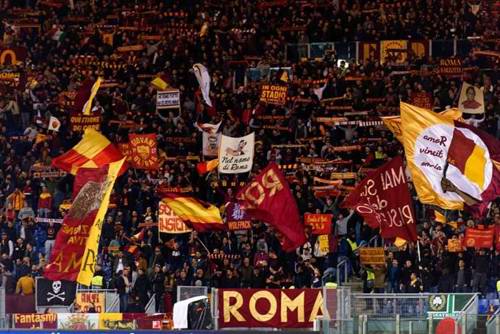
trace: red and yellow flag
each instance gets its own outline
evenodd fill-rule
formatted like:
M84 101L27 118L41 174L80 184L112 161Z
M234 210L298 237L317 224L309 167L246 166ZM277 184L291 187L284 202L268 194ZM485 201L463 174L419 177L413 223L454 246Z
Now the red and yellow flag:
M480 214L491 200L500 194L500 173L494 162L500 160L500 145L497 140L475 128L454 120L453 116L439 114L401 102L401 123L403 139L403 143L408 164L419 199L423 204L433 204L445 209L458 210L463 208L465 203L473 207L474 211Z
M92 280L98 252L98 247L102 226L108 206L112 189L119 172L124 162L123 159L100 168L80 168L77 173L73 189L74 197L72 205L64 219L62 227L56 237L54 248L50 257L50 261L44 271L44 276L51 280L63 280L76 281L81 284L89 286Z
M115 146L105 137L100 133L93 129L86 129L82 140L70 150L52 160L52 166L57 167L74 175L76 175L78 168L98 168L110 163L121 160L123 156ZM121 175L127 168L124 163L119 174Z
M211 204L205 203L193 197L187 196L183 196L182 194L170 193L162 200L167 206L171 208L175 215L182 219L186 223L191 226L196 230L200 232L211 230L222 230L226 228L222 220L219 209L215 206Z
M197 170L200 175L203 175L217 168L219 161L218 159L214 159L209 161L204 161L197 164Z
M93 99L94 99L101 84L102 80L103 79L99 78L94 82L89 79L85 80L80 87L75 98L74 102L74 106L75 112L82 112L83 114L88 116L91 115L92 105Z

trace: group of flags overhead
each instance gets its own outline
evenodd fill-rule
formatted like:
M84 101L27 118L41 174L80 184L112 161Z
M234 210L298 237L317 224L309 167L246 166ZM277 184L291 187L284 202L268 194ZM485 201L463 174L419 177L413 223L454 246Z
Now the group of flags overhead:
M500 145L496 139L471 126L463 123L462 112L480 107L473 100L473 88L464 88L469 97L462 102L462 107L437 113L401 102L401 115L382 118L384 123L404 146L407 165L420 202L435 205L446 210L461 210L466 208L476 215L483 215L490 202L500 195ZM129 142L116 147L105 137L96 130L86 129L81 141L69 151L52 160L52 165L75 175L72 207L65 217L44 275L53 280L68 279L88 286L93 276L102 224L109 204L110 194L116 179L129 167L145 169L159 169L156 134L129 134ZM386 240L415 242L417 238L415 216L402 157L395 157L379 168L371 172L346 197L340 206L354 209L373 228L379 228L381 234ZM284 251L292 251L306 242L306 237L295 199L284 176L276 164L270 163L244 187L236 195L226 206L235 222L253 219L264 221L273 227ZM194 124L203 134L203 156L217 158L199 163L196 168L201 175L216 169L219 173L234 174L252 172L255 138L254 132L242 137L228 137L219 133L221 122L216 125L199 123ZM194 229L201 232L227 229L219 208L187 194L167 193L161 201L162 212L158 230L168 233L186 233ZM75 101L75 110L85 115L92 114L92 103L102 82L99 77L95 82L88 80L82 84ZM208 107L214 107L210 98L210 74L202 64L194 64L193 70L200 86L199 93ZM167 76L161 74L150 83L158 89L168 88ZM326 189L339 187L343 182L336 180L326 180ZM57 119L50 119L49 130L58 131L60 126ZM477 239L480 232L468 231L468 240ZM138 240L145 234L143 229L131 239Z

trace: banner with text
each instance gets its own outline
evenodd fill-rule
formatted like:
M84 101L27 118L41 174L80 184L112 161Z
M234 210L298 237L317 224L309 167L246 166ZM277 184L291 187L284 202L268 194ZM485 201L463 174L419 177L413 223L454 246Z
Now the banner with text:
M94 129L98 131L100 128L100 124L102 120L101 116L89 115L91 116L86 116L80 113L77 113L73 112L70 117L71 129L72 131L79 132L83 132L85 129L90 128Z
M76 292L76 304L79 308L79 312L83 312L85 313L90 312L97 313L101 313L106 311L105 302L105 293L101 292Z
M291 328L312 328L315 317L325 314L323 307L324 307L322 289L268 289L264 290L256 289L220 289L218 294L219 298L218 302L219 312L219 328ZM335 311L330 309L329 312L334 314Z
M365 220L372 228L380 227L382 237L389 239L398 237L410 241L417 241L415 218L407 181L403 165L403 159L399 156L389 161L373 172L368 173L368 176L357 185L354 191L352 191L342 204L343 207L355 209Z
M385 262L385 257L384 248L382 247L369 248L367 247L363 247L359 249L360 260L361 264L368 265L383 265Z
M331 226L333 215L331 214L304 214L304 225L311 226L312 234L316 235L329 234L331 233Z
M162 233L178 234L187 233L193 230L187 226L182 219L178 217L168 205L164 202L160 200L159 205L158 217L159 231Z
M263 84L261 87L260 101L270 104L281 105L285 105L288 97L288 87L285 85L275 85Z
M235 174L249 172L252 170L254 151L255 132L243 137L230 137L223 135L221 137L219 152L219 162L218 169L219 173L230 174Z
M157 91L156 106L157 109L165 109L180 108L180 91L177 89L169 89L167 90L161 91Z

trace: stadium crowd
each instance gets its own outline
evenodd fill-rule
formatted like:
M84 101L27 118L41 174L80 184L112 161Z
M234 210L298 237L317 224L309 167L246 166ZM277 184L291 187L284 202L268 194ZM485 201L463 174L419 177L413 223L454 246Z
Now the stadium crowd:
M35 222L36 217L62 218L70 203L73 176L38 178L32 172L32 166L50 165L51 159L75 146L82 134L71 130L68 107L60 103L60 93L76 90L84 78L101 76L114 85L100 89L92 111L102 115L101 132L114 143L125 142L128 133L156 133L162 162L158 171L128 170L116 183L100 243L101 254L96 274L104 279L95 286L117 288L122 298L121 309L126 312L129 302L142 310L154 292L158 310L171 312L177 286L277 288L321 287L326 282L337 280L336 264L347 259L350 275L362 279L364 292L481 292L496 292L496 282L500 277L500 251L465 249L460 252L448 252L447 239L463 237L465 226L500 224L500 204L497 199L483 220L474 220L465 212L448 214L459 224L455 227L435 221L432 209L418 204L414 193L420 256L414 243L399 248L386 243L386 266L367 267L360 265L356 247L374 241L377 235L356 213L339 207L343 197L315 196L313 176L327 177L330 172L353 172L376 167L404 150L390 131L381 124L373 126L349 125L322 127L313 118L339 116L339 107L352 106L352 112L361 112L348 119L355 121L378 121L378 116L397 115L400 101L408 101L415 92L432 93L434 111L456 106L463 78L407 73L395 76L394 71L420 70L439 61L409 54L407 63L398 67L373 58L339 60L334 50L318 60L305 60L286 51L288 43L376 41L387 39L444 40L472 37L470 52L461 60L464 68L476 68L465 73L463 79L483 88L487 115L479 127L500 138L498 62L491 58L474 56L472 50L488 47L486 40L498 33L498 19L483 1L475 5L461 0L397 1L305 1L288 4L284 1L265 2L237 0L214 3L207 1L77 1L72 9L55 1L11 1L0 1L4 47L26 47L28 55L21 67L32 80L21 90L2 86L0 97L0 182L1 238L0 243L2 283L8 293L33 294L33 278L42 274L60 224ZM167 235L147 223L141 240L133 239L145 223L156 222L162 187L189 188L199 198L221 206L237 192L239 185L258 173L271 160L283 166L301 213L333 213L330 253L321 253L316 238L307 228L308 242L293 253L284 254L272 229L261 221L253 221L251 230ZM214 172L202 177L196 172L196 161L171 157L201 156L201 134L194 125L196 121L215 124L222 120L221 133L235 137L256 132L254 167L250 175L225 176ZM290 67L289 102L284 107L259 103L259 85L249 80L239 80L234 73L244 73L248 66L267 74L271 67ZM158 73L181 92L181 109L169 112L155 111L155 90L149 83ZM211 94L214 108L207 107L195 93L199 86L190 68L198 61L207 67L212 77ZM10 20L23 10L35 10L42 29L21 30ZM328 170L308 170L300 157L347 161ZM45 129L50 116L56 116L62 123L59 133ZM145 44L144 50L120 53L118 47ZM334 147L362 145L362 150L338 151ZM78 56L87 56L94 61L82 67L77 61ZM329 79L320 98L314 92L323 85L323 79ZM281 81L281 71L271 73L271 82ZM264 122L260 115L285 116ZM161 36L154 40L143 40L144 33ZM169 140L177 137L195 138L181 142ZM133 128L123 126L127 120L133 122ZM40 134L49 136L39 142ZM323 102L340 97L339 101Z

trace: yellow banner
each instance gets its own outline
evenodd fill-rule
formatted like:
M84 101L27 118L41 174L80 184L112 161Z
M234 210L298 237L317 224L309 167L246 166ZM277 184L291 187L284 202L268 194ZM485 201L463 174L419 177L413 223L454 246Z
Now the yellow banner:
M383 247L371 248L364 247L359 249L360 260L361 264L368 265L383 265L385 262L385 256L384 249Z
M86 313L100 313L105 312L105 294L101 292L76 292L76 305L78 306L79 312Z
M120 170L125 160L125 157L121 160L110 163L104 192L104 196L94 221L90 230L89 236L87 240L85 250L81 264L79 274L77 278L77 282L83 285L90 286L93 277L98 251L98 246L105 215L108 208L111 192Z
M402 64L406 63L407 59L407 55L408 43L406 40L385 40L380 42L380 63L383 64L387 62L391 63Z

